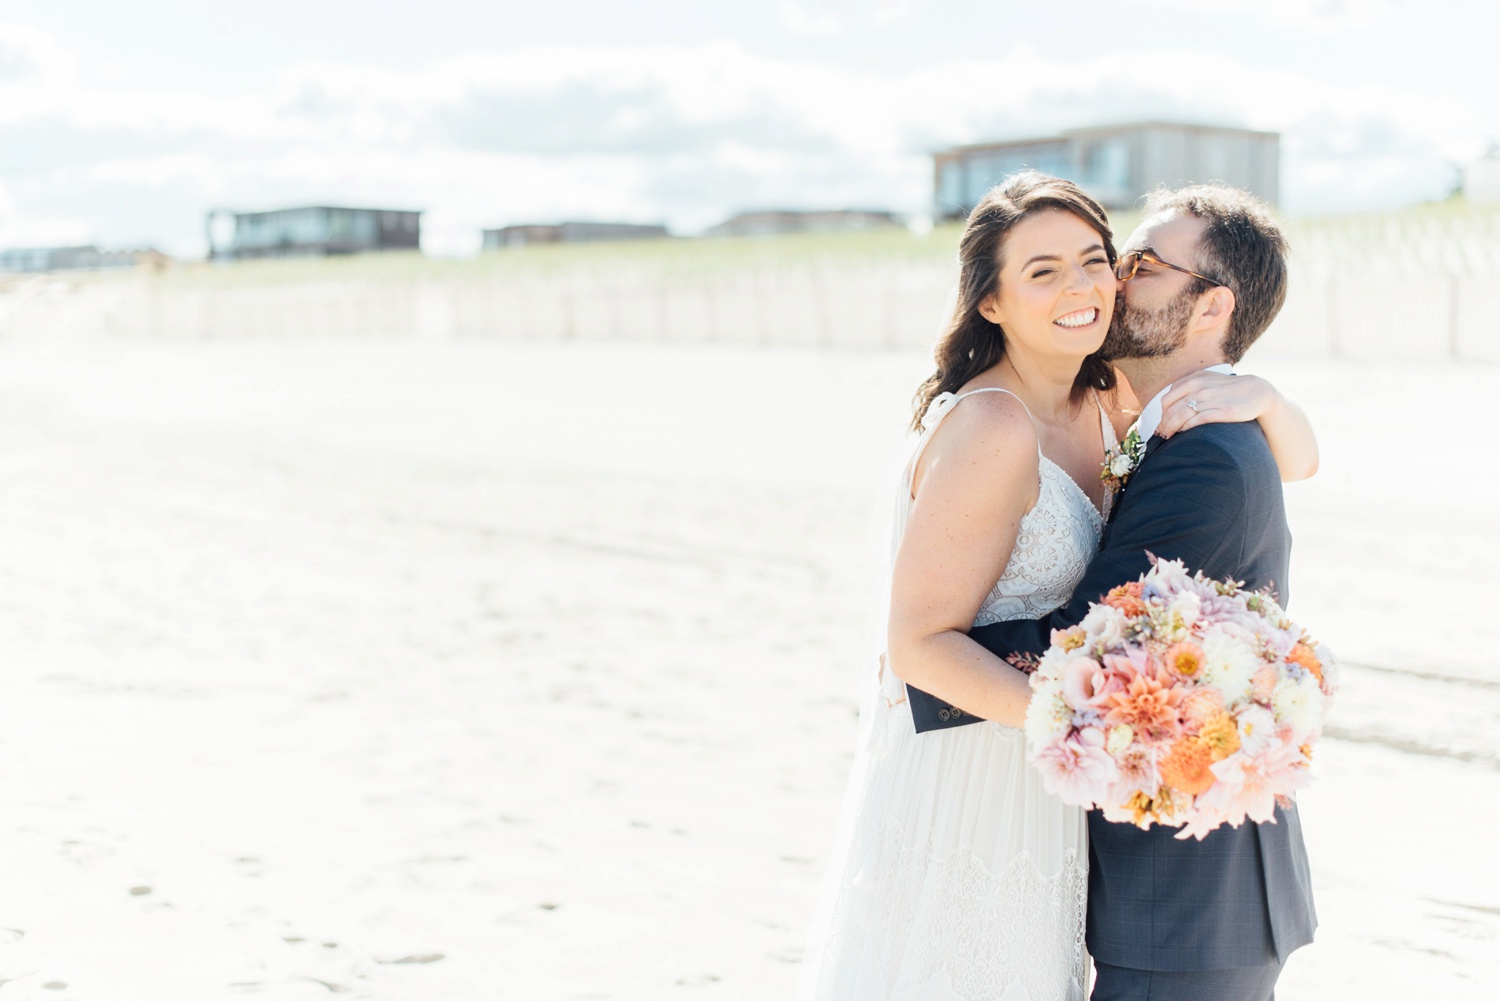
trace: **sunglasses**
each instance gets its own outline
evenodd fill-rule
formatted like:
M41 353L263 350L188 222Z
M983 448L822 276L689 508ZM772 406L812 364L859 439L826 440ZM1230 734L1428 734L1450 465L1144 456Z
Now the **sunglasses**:
M1118 260L1115 270L1116 277L1122 281L1128 281L1135 276L1140 265L1143 260L1154 266L1158 266L1184 273L1207 282L1215 286L1225 286L1225 283L1186 268L1171 264L1162 260L1149 250L1133 250L1122 255Z

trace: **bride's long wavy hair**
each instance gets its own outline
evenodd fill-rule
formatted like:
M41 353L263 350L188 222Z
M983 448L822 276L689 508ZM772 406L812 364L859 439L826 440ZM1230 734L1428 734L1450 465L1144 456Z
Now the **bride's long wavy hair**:
M1072 182L1031 170L1012 175L986 193L970 213L959 246L960 273L958 298L952 318L935 346L936 372L919 386L914 398L913 430L920 430L922 417L933 398L945 392L953 392L1004 358L1006 349L1005 330L983 317L978 309L985 300L998 291L1005 237L1014 226L1035 212L1052 209L1070 212L1099 232L1112 268L1118 258L1104 209ZM1116 384L1114 369L1098 352L1085 357L1070 394L1075 403L1091 388L1108 391Z

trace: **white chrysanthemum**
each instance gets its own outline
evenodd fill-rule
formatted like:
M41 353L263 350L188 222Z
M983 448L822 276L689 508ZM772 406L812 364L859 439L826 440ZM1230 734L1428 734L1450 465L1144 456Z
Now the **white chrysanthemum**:
M1132 742L1134 738L1134 731L1129 725L1119 724L1109 731L1106 741L1106 751L1113 757L1118 757Z
M1059 692L1036 692L1029 704L1024 726L1027 740L1033 750L1052 743L1068 731L1072 724L1073 712Z
M1291 726L1298 741L1315 732L1322 722L1323 696L1313 675L1307 674L1299 679L1285 677L1277 683L1272 693L1271 707L1277 721Z
M1270 628L1257 632L1263 639L1265 647L1269 654L1279 659L1286 659L1300 637L1300 631L1292 632L1277 628Z
M1264 662L1245 639L1217 628L1209 631L1203 638L1204 663L1199 680L1218 688L1226 704L1232 706L1250 699L1252 678Z
M1285 611L1277 601L1268 595L1260 595L1258 603L1258 610L1263 617L1273 624L1279 627L1286 619Z
M1256 757L1277 739L1277 721L1270 711L1259 706L1253 705L1240 711L1237 718L1238 730L1241 741L1241 753L1249 757Z
M1173 597L1168 607L1169 614L1184 627L1192 627L1200 618L1202 602L1198 595L1190 592L1181 592Z
M1182 560L1159 560L1154 566L1147 579L1147 590L1164 595L1173 595L1193 588L1193 580Z
M1096 643L1101 643L1106 647L1112 647L1123 641L1126 622L1125 614L1114 607L1102 604L1094 604L1081 623L1088 635L1090 648Z
M1060 678L1063 664L1072 657L1072 653L1066 652L1056 646L1050 646L1041 658L1034 676L1040 675L1050 678Z
M1034 694L1032 699L1061 697L1063 688L1061 670L1039 670L1030 676L1030 686Z

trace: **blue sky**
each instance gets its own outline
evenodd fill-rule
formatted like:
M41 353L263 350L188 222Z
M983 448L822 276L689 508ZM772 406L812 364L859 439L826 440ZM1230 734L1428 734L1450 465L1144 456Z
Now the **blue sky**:
M94 241L113 246L151 244L185 256L202 252L204 210L304 203L364 203L425 209L424 246L436 253L472 252L481 227L576 217L660 221L691 233L743 208L862 205L920 214L930 206L930 150L957 143L1049 133L1065 127L1152 118L1240 125L1283 132L1283 207L1297 213L1394 206L1443 195L1460 165L1500 140L1500 104L1492 75L1500 17L1490 5L1449 0L1156 0L1152 4L766 0L761 4L645 0L624 4L556 0L262 1L255 5L179 0L7 0L0 22L0 247Z

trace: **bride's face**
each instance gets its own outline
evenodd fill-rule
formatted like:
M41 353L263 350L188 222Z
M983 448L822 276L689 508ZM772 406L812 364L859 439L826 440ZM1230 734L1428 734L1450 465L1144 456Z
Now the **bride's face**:
M1118 286L1099 232L1077 216L1061 209L1035 212L1015 225L1002 243L998 290L981 304L980 314L1003 328L1009 346L1043 354L1081 359L1099 348L1109 327Z

